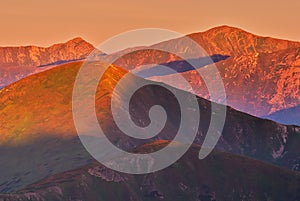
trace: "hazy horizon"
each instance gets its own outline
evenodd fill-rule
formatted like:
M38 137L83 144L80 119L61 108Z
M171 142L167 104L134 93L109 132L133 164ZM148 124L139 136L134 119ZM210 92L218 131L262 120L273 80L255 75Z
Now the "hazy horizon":
M78 0L70 1L47 0L43 1L32 0L28 1L14 0L3 2L1 6L1 29L5 31L0 32L0 46L18 46L33 45L46 47L56 43L64 42L76 37L81 37L96 46L100 43L112 37L117 34L134 29L147 28L161 28L173 30L183 34L205 31L216 26L226 25L236 27L252 33L258 35L296 41L300 41L300 26L298 22L300 15L297 8L300 8L300 2L295 0L290 1L288 4L283 2L263 1L254 0L246 3L235 0L224 2L208 2L202 3L196 0L192 0L183 2L178 0L160 2L156 0L149 2L143 2L135 0L128 1L114 0L102 2L94 0L88 0L84 2ZM152 43L159 42L154 40Z

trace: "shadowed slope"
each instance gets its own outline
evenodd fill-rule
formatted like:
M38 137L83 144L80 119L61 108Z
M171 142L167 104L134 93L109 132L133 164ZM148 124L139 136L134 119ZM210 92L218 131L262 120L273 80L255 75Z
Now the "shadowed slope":
M282 110L275 112L265 117L264 118L272 120L283 124L296 125L300 126L300 105L298 105L298 106Z
M9 195L0 195L0 199L4 199L8 201L17 199L21 201L29 199L33 201L42 200L88 200L92 201L103 200L126 200L131 201L146 200L168 200L172 201L193 200L209 201L228 200L245 200L249 201L264 200L280 201L283 200L298 200L300 197L300 176L298 173L289 171L268 165L258 161L229 154L215 151L204 160L198 160L197 158L199 147L194 145L179 161L164 170L145 175L131 175L119 173L106 168L100 164L94 163L79 169L52 176L29 186L24 189ZM159 142L150 144L137 149L136 151L143 152L147 152L153 148L162 147L164 143Z

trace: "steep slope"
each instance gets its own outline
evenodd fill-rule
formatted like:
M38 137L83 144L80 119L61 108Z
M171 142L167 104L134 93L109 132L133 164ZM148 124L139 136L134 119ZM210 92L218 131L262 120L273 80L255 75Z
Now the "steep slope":
M77 135L72 117L72 90L77 73L82 63L76 62L63 65L53 69L31 76L0 90L0 100L1 104L0 111L0 142L1 154L0 163L5 165L0 166L0 192L10 192L49 175L79 167L89 162L91 158L81 145ZM299 126L284 126L268 120L263 120L234 110L228 107L227 116L224 129L216 149L247 156L299 171L300 157L300 151L298 147L300 142ZM173 139L180 123L180 114L177 103L172 96L160 87L154 87L155 83L130 75L133 84L141 81L146 82L150 85L142 89L132 101L132 105L135 110L132 114L135 121L145 124L150 121L147 115L150 107L156 104L161 104L167 111L168 117L166 126L158 136L150 140L164 139L169 140ZM111 94L116 85L126 72L119 68L111 66L101 80L95 97L96 111L99 122L109 139L118 146L128 150L148 142L143 140L136 140L128 137L119 130L113 120L110 109ZM211 103L199 97L200 117L199 129L194 143L202 145L210 120L211 113L210 109ZM176 93L180 94L189 100L193 95L177 89ZM103 67L98 63L94 63L94 70Z
M216 61L216 65L220 72L223 80L228 98L228 104L238 110L257 116L265 116L277 111L300 105L299 87L300 83L300 42L295 42L267 37L260 37L236 28L225 26L220 26L207 31L188 35L191 38L204 48L210 56L218 55L229 56L229 58L220 61ZM138 50L125 56L116 61L115 64L130 70L145 64L163 64L180 59L172 54L153 50ZM208 93L196 72L192 71L184 74L186 78L196 90L196 94L202 97L209 98ZM185 52L190 50L183 39L179 38L157 44L149 47L153 48L163 47L167 49L173 49L177 52ZM178 88L186 90L186 86L180 86L172 76L163 76L152 78L155 80L169 83Z
M7 195L0 195L0 200L7 200L5 201L17 200L24 201L29 199L33 201L56 200L88 200L92 201L103 200L126 200L130 201L149 200L168 200L172 201L193 200L209 201L230 200L245 200L249 201L264 200L276 201L287 200L296 200L300 199L300 177L299 173L289 171L268 165L258 161L229 154L215 151L208 157L203 160L198 160L197 157L199 146L193 146L179 161L167 168L161 171L146 175L131 175L115 172L97 163L93 163L79 169L48 177L15 193ZM137 149L137 151L145 152L158 147L163 147L163 143L155 143Z
M300 83L300 48L283 50L273 53L264 53L253 55L246 55L231 57L225 60L215 63L223 80L227 96L227 103L234 108L244 112L258 116L263 116L284 109L294 107L300 104L300 93L299 89ZM209 99L209 94L203 81L199 75L193 70L192 71L184 72L183 75L189 82L197 95L204 97ZM152 80L164 82L168 83L175 87L186 90L186 86L181 85L174 79L175 75L166 75L168 76L153 77Z

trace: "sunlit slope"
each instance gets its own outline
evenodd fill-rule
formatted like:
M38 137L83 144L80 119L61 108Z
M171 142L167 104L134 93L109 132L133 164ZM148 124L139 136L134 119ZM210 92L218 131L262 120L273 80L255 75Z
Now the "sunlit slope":
M76 62L74 63L66 64L51 70L28 77L1 90L0 95L1 106L0 109L0 142L19 143L23 143L29 140L33 137L39 137L47 135L58 135L62 137L74 137L76 132L72 118L72 92L75 79L82 62ZM96 97L103 97L103 94L112 93L106 90L113 90L114 86L120 77L126 72L118 68L111 67L106 73L99 85L100 91L99 89ZM107 81L107 76L112 77L112 73L114 78ZM97 107L105 107L101 104L98 104Z

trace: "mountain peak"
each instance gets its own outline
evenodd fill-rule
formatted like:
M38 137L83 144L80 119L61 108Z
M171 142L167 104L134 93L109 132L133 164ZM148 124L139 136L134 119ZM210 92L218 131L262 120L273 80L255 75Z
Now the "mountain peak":
M244 30L240 28L227 25L219 25L221 26L217 26L210 29L205 32L212 31L242 31L247 32L245 31Z
M193 33L196 34L201 34L206 35L212 37L219 34L229 35L238 35L240 37L251 37L255 36L256 37L260 37L245 30L237 27L234 27L226 25L222 25L220 26L214 27L203 32L197 33Z
M77 37L73 38L67 41L62 43L58 43L53 45L47 48L51 48L59 46L72 45L82 45L92 47L94 48L94 46L82 38L80 37Z
M77 44L82 42L87 43L89 43L87 41L80 37L76 37L66 42L67 43L73 43Z
M198 32L190 34L189 37L196 41L199 44L210 54L220 54L234 56L246 55L250 55L260 53L269 53L291 48L296 48L300 47L300 43L292 41L278 39L270 37L265 37L256 35L242 29L226 25L222 25L208 30L203 32Z

